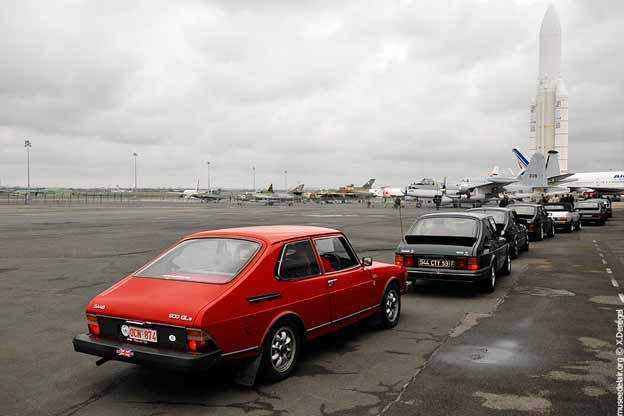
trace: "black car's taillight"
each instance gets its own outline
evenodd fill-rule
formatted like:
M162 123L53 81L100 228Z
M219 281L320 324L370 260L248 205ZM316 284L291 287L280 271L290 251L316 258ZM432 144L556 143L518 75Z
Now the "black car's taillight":
M479 265L478 258L476 257L456 257L455 265L456 269L475 271L479 269Z

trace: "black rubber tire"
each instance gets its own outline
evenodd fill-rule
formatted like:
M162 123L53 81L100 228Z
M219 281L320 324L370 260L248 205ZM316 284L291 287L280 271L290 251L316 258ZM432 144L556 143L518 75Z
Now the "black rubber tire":
M492 293L495 291L496 281L496 273L494 263L495 265L495 258L488 270L489 277L480 282L479 283L479 288L482 292L487 293Z
M385 292L380 305L381 310L380 313L380 326L385 329L389 329L395 327L399 322L401 310L401 292L398 284L393 282L388 287ZM396 305L396 310L392 314L388 312L388 308L392 306L391 304Z
M545 236L543 226L542 224L538 233L536 233L536 241L543 241Z
M501 270L500 271L500 275L503 276L508 276L511 272L511 257L509 253L508 253L506 257L505 261Z
M554 238L556 233L555 228L554 226L551 226L551 228L547 235L548 235L548 238Z
M520 249L518 246L518 242L517 239L515 239L513 244L513 248L511 251L511 257L515 259L516 258L518 258Z
M274 324L268 332L264 341L263 341L261 362L260 367L260 372L263 379L270 382L277 382L285 379L293 372L297 365L302 344L302 341L299 327L295 324L293 320L288 318L283 318ZM288 368L282 371L278 371L274 366L271 359L271 344L277 332L283 328L288 328L294 337L295 342L294 355L292 362Z

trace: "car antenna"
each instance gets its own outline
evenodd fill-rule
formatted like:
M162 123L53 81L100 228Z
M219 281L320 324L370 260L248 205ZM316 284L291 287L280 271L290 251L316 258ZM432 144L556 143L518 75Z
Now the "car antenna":
M404 237L403 225L402 216L402 203L399 203L398 205L399 215L400 225L401 237L401 241L404 242L405 242Z

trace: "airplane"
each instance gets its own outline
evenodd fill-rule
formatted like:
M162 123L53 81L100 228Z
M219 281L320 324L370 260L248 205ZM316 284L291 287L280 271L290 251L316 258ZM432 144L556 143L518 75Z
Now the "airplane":
M420 204L420 200L431 201L439 197L442 205L451 203L460 205L462 200L476 202L484 202L490 199L497 198L507 185L517 182L519 179L513 176L509 177L500 176L498 167L495 167L489 176L480 178L463 178L449 185L445 177L443 182L430 178L424 178L420 181L407 186L404 193L405 197L417 200Z
M388 186L383 186L379 188L371 189L371 193L373 193L376 197L387 198L405 197L405 190L401 188L392 187Z
M361 199L368 199L374 197L375 195L372 191L372 186L376 180L371 178L364 184L360 187L357 187L351 184L343 186L336 190L322 190L310 194L309 199L332 200Z
M549 157L553 155L553 160L557 160L557 163L552 165L548 175L549 182L556 186L566 186L570 191L583 192L595 192L600 196L618 194L624 193L624 171L617 171L587 172L567 174L561 174L558 163L558 155L555 159L556 151L549 151ZM514 152L519 161L525 157L519 150Z
M215 192L210 190L204 191L200 191L199 184L199 180L198 180L196 189L185 190L180 194L180 198L189 199L193 198L194 199L199 199L203 202L213 201L217 202L225 198L220 191Z
M290 202L301 198L303 194L304 184L300 184L286 193L275 193L273 189L273 184L270 184L268 188L264 191L252 193L247 193L239 195L239 199L243 200L261 202L266 202L268 205L276 202Z
M535 153L532 157L530 163L525 165L519 158L519 162L523 169L518 177L519 181L515 183L505 186L505 191L511 195L512 199L538 199L541 195L554 196L559 196L571 192L567 187L557 185L549 179L560 176L568 178L567 174L563 175L559 175L559 167L558 156L555 152L546 159L541 153ZM522 154L517 149L513 149L515 155Z

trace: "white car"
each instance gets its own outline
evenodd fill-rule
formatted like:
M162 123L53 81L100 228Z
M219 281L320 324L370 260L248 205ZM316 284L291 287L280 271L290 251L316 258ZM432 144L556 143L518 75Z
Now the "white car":
M544 207L547 212L549 217L553 220L555 227L564 229L569 232L582 229L580 214L575 208L573 204L569 202L561 202L559 203L554 203L544 204Z

